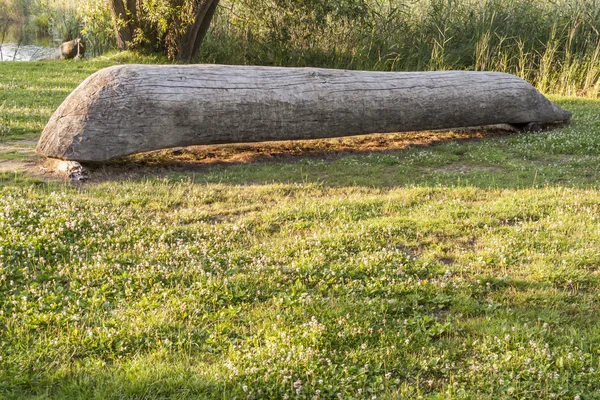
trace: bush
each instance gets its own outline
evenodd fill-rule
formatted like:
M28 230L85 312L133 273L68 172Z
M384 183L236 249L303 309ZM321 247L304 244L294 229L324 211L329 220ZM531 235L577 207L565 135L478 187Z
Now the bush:
M114 49L115 43L113 26L110 13L104 0L88 0L83 2L78 11L78 15L80 19L82 27L81 34L87 44L88 52L91 56L95 56L100 55L109 50Z

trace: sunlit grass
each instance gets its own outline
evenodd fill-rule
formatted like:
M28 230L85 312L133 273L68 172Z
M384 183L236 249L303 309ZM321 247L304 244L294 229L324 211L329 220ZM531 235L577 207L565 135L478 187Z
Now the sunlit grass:
M47 393L52 397L136 397L151 390L154 396L190 397L247 396L262 398L300 397L387 398L438 393L442 397L472 397L524 396L532 390L542 397L594 394L598 387L598 303L598 206L600 199L596 190L549 188L534 189L420 188L330 188L315 184L245 186L198 184L191 180L108 183L77 191L61 185L32 186L8 181L2 191L0 261L2 270L3 352L2 390L7 396Z
M447 141L398 149L333 154L334 150L277 160L208 165L197 173L182 168L151 175L169 162L164 155L143 155L98 168L112 170L116 176L78 186L12 173L0 174L0 398L113 398L363 399L422 398L543 398L588 399L600 397L600 323L598 319L600 287L600 101L555 97L555 101L575 114L570 126L534 134L488 134L483 130L477 139ZM2 141L36 137L53 110L85 76L109 62L20 64L0 64L0 82L12 81L15 91L0 91L2 120L11 126ZM141 164L133 178L125 179L117 171Z

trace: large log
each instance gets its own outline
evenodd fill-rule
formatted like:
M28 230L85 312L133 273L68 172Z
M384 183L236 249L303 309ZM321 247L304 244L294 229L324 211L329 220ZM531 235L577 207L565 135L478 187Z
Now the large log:
M326 138L365 134L478 126L505 123L511 124L544 123L568 120L572 114L553 104L528 83L515 76L503 73L456 71L432 72L373 72L302 68L251 67L210 65L168 66L126 65L104 69L87 78L59 107L46 126L38 143L37 152L48 157L77 161L100 162L113 158L151 150L193 145Z

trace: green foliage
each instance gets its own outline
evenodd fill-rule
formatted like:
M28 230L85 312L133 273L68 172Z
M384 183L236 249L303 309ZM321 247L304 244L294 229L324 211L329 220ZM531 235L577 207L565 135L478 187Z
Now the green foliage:
M28 27L33 29L37 37L42 37L50 35L53 39L59 42L73 39L81 35L81 23L78 14L78 3L72 0L63 1L53 0L30 0L29 11L31 15L28 21Z
M98 56L110 50L114 49L114 29L112 25L112 19L109 10L106 5L106 0L88 0L80 3L77 10L77 14L81 22L82 29L81 32L82 36L86 42L87 48L87 53L92 56Z
M110 6L116 18L115 24L117 33L117 40L119 48L159 52L164 54L170 59L175 61L190 62L197 57L198 49L204 38L218 4L220 0L144 0L128 4L129 2L121 0L109 0Z
M26 19L30 14L32 6L36 0L0 0L0 22L11 21L22 21Z
M138 29L137 35L134 39L134 43L139 45L148 44L154 45L154 49L164 53L171 59L175 59L178 52L179 41L185 34L188 28L194 21L194 5L199 2L195 0L144 0L140 11L138 11L138 24L145 29Z
M25 44L34 44L54 47L61 42L79 37L83 38L87 44L87 54L92 56L99 55L114 48L114 31L111 24L111 18L105 0L1 0L0 5L0 14L8 15L10 21L3 21L0 16L0 40Z

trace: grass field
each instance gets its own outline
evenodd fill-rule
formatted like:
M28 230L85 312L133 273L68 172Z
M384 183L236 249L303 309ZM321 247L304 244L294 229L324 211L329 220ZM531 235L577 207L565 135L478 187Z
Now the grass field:
M368 147L364 138L358 151L348 151L348 141L315 142L287 156L285 149L257 146L264 156L227 163L207 162L201 151L181 154L164 153L135 157L106 167L136 169L131 177L115 174L79 187L23 173L0 173L0 398L173 399L376 399L409 398L446 399L517 398L600 399L600 100L552 97L575 115L571 126L535 134L514 134L482 131L418 134ZM6 148L31 145L60 101L89 73L123 59L59 63L0 64L0 143ZM30 157L4 150L0 162ZM217 158L250 149L221 148Z

